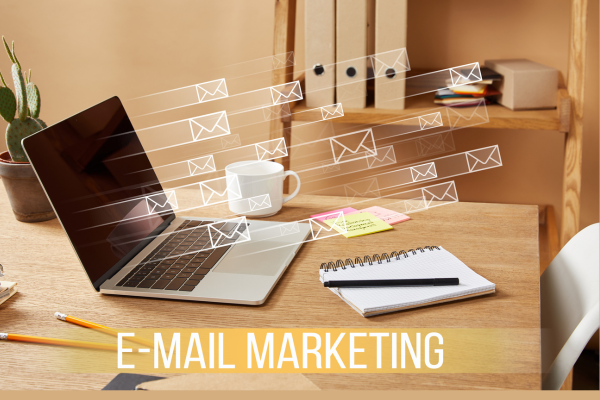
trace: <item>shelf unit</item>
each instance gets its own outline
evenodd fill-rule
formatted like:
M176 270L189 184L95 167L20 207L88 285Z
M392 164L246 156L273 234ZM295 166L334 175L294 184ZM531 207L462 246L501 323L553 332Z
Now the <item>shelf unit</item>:
M557 110L512 111L499 105L488 106L489 122L477 128L491 129L552 130L565 133L565 149L563 173L562 225L560 235L557 230L554 212L551 206L540 206L541 236L546 242L540 247L549 251L547 258L552 259L563 245L579 231L582 146L585 53L586 46L587 9L588 0L571 0L571 18L570 47L567 86L558 90ZM440 107L432 102L418 98L407 98L406 109L401 111L376 109L372 105L364 109L344 109L344 117L331 120L338 123L370 124L396 118L400 119L404 115L411 114ZM274 55L294 51L296 4L296 0L276 0L275 7L274 40ZM271 121L271 139L283 137L290 146L291 140L289 133L292 121L312 121L321 119L320 113L310 111L302 101L297 104L291 103L293 110L292 116ZM273 86L293 81L293 65L284 69L273 70ZM289 158L279 160L287 170L290 163Z

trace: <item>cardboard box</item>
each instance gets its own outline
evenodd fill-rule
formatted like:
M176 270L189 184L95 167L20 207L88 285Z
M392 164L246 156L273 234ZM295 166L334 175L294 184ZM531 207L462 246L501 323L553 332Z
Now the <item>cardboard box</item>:
M557 107L558 74L558 70L526 59L509 59L505 60L486 60L485 65L503 76L503 80L493 85L503 93L498 98L498 102L508 108L515 110L519 110L553 108Z

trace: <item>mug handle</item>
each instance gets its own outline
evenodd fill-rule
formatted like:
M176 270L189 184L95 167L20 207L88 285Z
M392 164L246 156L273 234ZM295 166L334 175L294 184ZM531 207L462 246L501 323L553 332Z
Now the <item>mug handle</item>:
M299 192L301 186L301 182L299 176L294 171L288 170L284 172L283 180L284 178L284 181L286 177L290 176L290 175L295 177L297 182L297 186L294 192L290 195L282 199L282 203L285 203L289 201L295 197Z

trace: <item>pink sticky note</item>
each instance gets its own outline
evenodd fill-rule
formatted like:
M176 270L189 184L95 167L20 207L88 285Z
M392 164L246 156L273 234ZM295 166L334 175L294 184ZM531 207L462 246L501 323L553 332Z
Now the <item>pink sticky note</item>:
M410 220L410 217L401 213L387 209L377 206L371 207L354 212L353 213L363 212L367 212L379 218L388 224L391 225L409 220Z
M350 213L354 213L359 212L355 209L350 207L346 207L346 208L335 210L330 211L318 214L312 215L310 217L315 219L321 222L324 222L325 220L334 218L335 217L330 214L336 213L343 212L344 215L349 215Z

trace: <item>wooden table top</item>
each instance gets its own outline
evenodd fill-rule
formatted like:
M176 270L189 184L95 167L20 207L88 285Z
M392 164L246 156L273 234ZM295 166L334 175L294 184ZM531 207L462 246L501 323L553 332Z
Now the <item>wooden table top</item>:
M101 295L92 289L58 220L30 224L17 222L14 218L3 186L0 180L0 262L5 266L6 280L18 282L19 293L0 307L0 331L42 336L58 326L53 313L58 311L116 328L127 327L150 328L301 328L513 328L540 329L538 223L537 206L469 203L457 203L411 214L411 220L395 226L394 230L352 239L339 236L304 244L264 305L258 307ZM409 310L370 318L363 317L318 283L318 269L322 261L421 247L427 245L442 245L478 273L496 284L497 294L453 303ZM501 388L540 389L541 374L428 374L311 374L306 376L322 389L484 389ZM38 346L1 342L2 359L11 361L11 368L3 371L2 387L16 389L101 389L114 375L107 374L63 374L39 372L35 364L48 363ZM341 198L320 196L299 196L284 206L283 212L269 219L279 221L295 221L316 213L339 208ZM523 362L540 365L540 337L512 344L520 347ZM226 205L192 211L186 216L228 217ZM383 207L387 200L380 200Z

